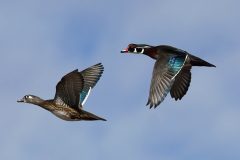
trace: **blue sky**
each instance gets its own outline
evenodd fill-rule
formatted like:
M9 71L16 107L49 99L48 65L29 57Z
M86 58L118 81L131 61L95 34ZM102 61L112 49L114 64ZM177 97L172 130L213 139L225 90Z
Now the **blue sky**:
M240 137L239 78L240 40L239 1L235 0L189 1L191 0L175 1L158 0L143 1L129 0L115 1L71 0L67 1L47 0L4 1L0 0L0 53L1 57L0 70L1 75L0 84L1 107L0 120L0 159L20 160L33 159L37 160L48 159L78 159L97 160L101 159L112 160L132 159L143 160L147 159L156 160L177 160L240 159ZM154 60L142 55L128 55L120 54L120 50L132 43L145 43L153 45L166 44L181 48L214 64L217 68L196 67L192 69L192 80L190 88L186 96L180 101L175 101L168 95L164 102L156 109L150 110L145 106L147 99ZM77 68L81 70L101 61L105 67L103 76L93 91L85 105L85 109L107 119L107 122L66 122L61 120L44 110L36 106L24 104L17 104L16 100L27 94L34 94L46 99L52 98L55 93L55 86L63 75Z

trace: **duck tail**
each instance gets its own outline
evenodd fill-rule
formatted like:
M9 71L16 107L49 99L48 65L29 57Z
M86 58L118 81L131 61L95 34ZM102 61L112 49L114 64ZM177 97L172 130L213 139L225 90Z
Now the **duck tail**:
M216 67L216 66L206 61L201 59L201 58L191 55L190 54L190 59L191 61L190 62L192 66L203 66L212 67Z
M106 119L102 118L91 113L83 110L81 108L80 113L81 115L80 116L82 120L89 120L87 121L99 120L106 121Z

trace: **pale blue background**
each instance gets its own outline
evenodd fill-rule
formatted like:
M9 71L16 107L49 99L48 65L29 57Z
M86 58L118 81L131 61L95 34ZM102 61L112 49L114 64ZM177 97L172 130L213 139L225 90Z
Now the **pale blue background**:
M127 0L118 1L104 0L100 1L86 0L25 0L21 1L13 0L0 0L0 71L1 75L0 84L1 109L0 116L0 160L7 160L60 160L67 159L96 160L211 160L215 159L222 160L228 159L235 160L240 159L240 107L239 103L240 55L240 1L235 0L204 0L200 1L184 0L180 1L166 0L151 0L147 1ZM214 64L218 68L192 68L193 77L189 91L182 101L175 102L169 95L157 109L149 110L146 105L152 70L154 61L147 56L121 54L120 50L132 43L145 43L153 45L165 44L172 45L185 50ZM35 94L45 99L52 98L55 93L55 86L63 75L77 68L83 69L101 61L105 67L105 72L90 96L85 106L86 110L94 113L107 119L107 122L98 121L94 122L66 122L57 118L50 113L36 106L16 103L17 99L27 94Z

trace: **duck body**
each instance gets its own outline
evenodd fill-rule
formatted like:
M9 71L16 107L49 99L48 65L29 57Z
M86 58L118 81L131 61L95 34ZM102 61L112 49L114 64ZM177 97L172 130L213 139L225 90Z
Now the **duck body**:
M22 98L18 102L28 103L40 106L42 108L47 110L52 113L59 118L68 121L91 120L102 120L106 121L105 119L97 116L87 111L83 110L83 105L87 98L91 90L96 84L100 78L103 72L103 66L99 63L80 72L77 70L72 71L63 77L58 83L56 87L56 91L54 99L44 100L36 96L32 95L27 95Z
M49 111L59 118L67 121L71 121L88 120L102 120L106 121L105 119L97 116L80 108L79 109L75 109L71 107L64 104L56 104L54 100L47 100L40 104L39 105L39 106Z
M46 100L41 103L35 105L41 106L40 107L47 110L52 113L59 118L67 121L77 121L82 119L81 116L80 108L79 110L77 110L72 108L68 106L63 104L63 105L56 104L54 100L53 99L51 100Z
M150 105L150 108L154 107L155 108L161 103L169 92L170 92L172 98L176 100L181 100L183 96L187 93L191 80L191 70L192 66L199 66L214 67L216 66L191 54L186 51L171 46L165 45L154 46L143 44L129 44L127 48L121 51L121 53L126 53L143 54L148 56L155 60L156 60L152 74L152 77L147 105Z
M153 46L150 48L146 48L145 52L142 54L144 54L156 60L160 59L161 58L179 57L181 57L184 59L187 55L187 58L184 64L184 66L190 65L191 66L200 66L215 67L215 65L209 63L203 60L202 59L191 54L186 51L170 46L166 45L160 45L158 46Z

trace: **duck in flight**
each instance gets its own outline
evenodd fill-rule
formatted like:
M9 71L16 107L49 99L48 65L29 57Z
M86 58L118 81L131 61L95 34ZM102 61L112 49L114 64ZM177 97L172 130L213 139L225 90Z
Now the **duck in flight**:
M89 94L90 94L91 90L96 84L100 78L103 72L104 68L102 64L98 62L98 64L92 66L80 72L79 73L77 69L67 74L60 80L56 86L56 91L54 99L44 100L36 96L32 95L26 95L21 99L16 102L28 103L32 104L37 105L49 111L59 118L67 121L92 120L101 120L106 121L105 119L83 110L83 106L87 99Z
M129 44L127 48L120 52L123 53L144 54L156 60L152 73L152 77L147 105L149 105L151 109L152 107L156 108L164 99L169 92L170 92L172 98L176 100L181 100L184 95L186 94L191 82L191 70L192 66L198 66L215 67L215 65L209 63L197 57L192 55L186 51L171 46L165 45L154 46L143 44Z

